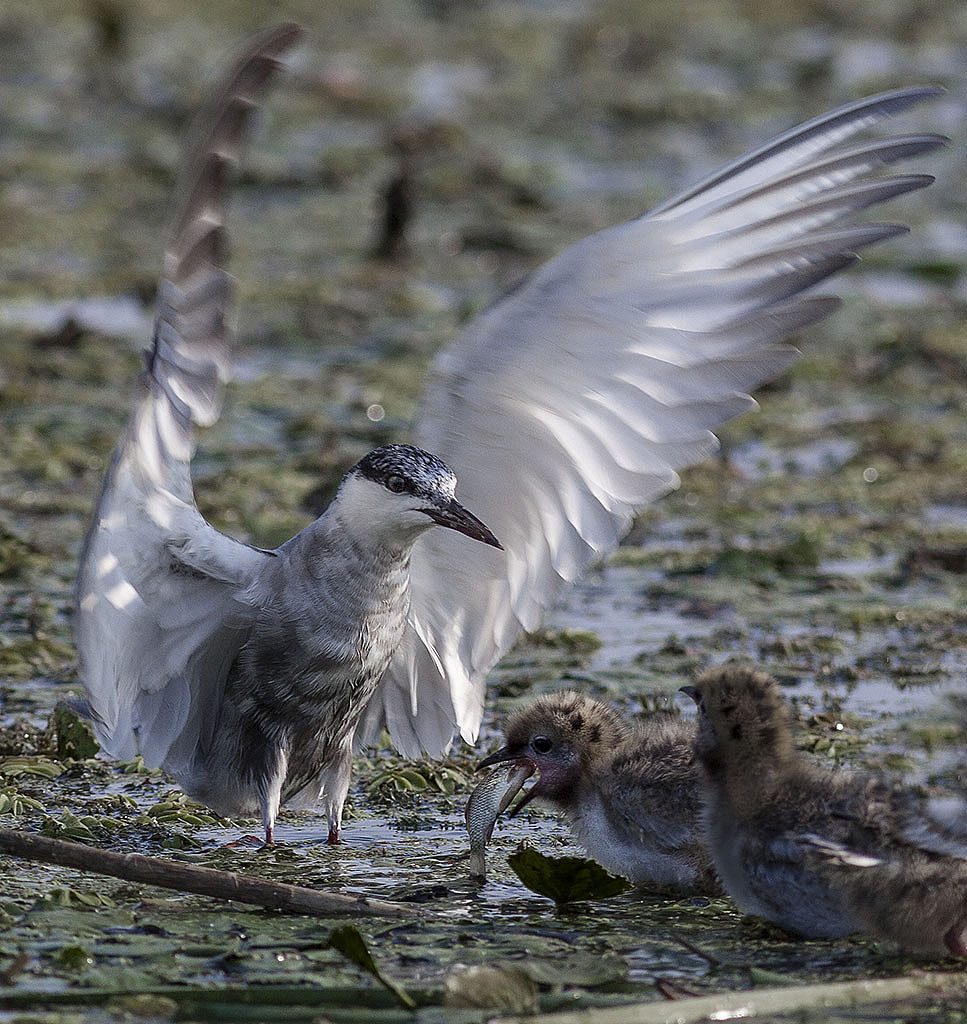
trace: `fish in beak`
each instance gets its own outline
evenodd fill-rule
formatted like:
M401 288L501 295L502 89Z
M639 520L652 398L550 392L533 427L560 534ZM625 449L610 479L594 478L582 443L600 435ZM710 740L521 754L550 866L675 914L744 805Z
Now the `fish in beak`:
M538 767L530 758L509 746L504 746L478 763L476 770L482 769L509 762L516 762L518 770L511 778L508 786L497 805L496 816L502 814L510 805L525 783L536 772L540 773ZM520 801L508 812L511 818L519 813L531 800L540 795L540 777L529 790L524 793Z

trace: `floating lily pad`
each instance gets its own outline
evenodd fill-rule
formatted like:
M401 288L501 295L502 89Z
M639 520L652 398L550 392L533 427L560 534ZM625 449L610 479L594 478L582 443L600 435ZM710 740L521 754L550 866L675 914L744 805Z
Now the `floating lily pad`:
M549 898L559 905L582 901L603 899L617 895L630 889L632 884L625 879L610 873L594 861L578 857L548 857L531 848L523 845L508 857L508 863L523 884L533 891Z

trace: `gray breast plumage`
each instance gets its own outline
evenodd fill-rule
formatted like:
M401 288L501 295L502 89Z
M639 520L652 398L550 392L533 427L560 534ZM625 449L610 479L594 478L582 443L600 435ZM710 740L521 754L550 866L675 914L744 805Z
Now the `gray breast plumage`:
M409 603L408 555L386 549L362 550L344 538L332 545L325 533L311 529L281 548L270 573L260 583L259 610L227 674L217 717L205 732L189 772L178 779L190 793L226 815L255 814L265 791L277 785L283 802L306 790L333 764L347 757L357 723L403 635Z

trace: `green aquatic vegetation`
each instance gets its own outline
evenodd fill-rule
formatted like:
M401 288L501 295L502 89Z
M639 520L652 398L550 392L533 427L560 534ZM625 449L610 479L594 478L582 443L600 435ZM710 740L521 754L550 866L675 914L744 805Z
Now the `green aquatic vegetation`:
M882 72L884 86L927 49L938 79L956 80L961 27L946 0L917 14L865 0L828 12L772 3L714 10L677 3L576 5L417 5L402 19L394 3L365 9L336 0L317 23L289 84L278 90L232 206L230 267L240 281L239 379L229 390L223 422L200 435L199 502L222 530L266 544L287 538L323 506L344 469L376 443L407 438L428 362L467 317L568 241L641 210L675 183L763 138L764 131L866 87L836 76L869 41L898 55ZM617 556L548 629L595 637L572 648L525 639L488 681L488 713L478 751L496 746L508 712L534 695L573 685L627 708L662 708L667 693L709 664L737 655L759 659L778 674L806 718L832 712L841 724L807 720L804 733L823 756L882 767L883 751L901 751L900 778L953 785L961 747L957 714L939 695L963 678L964 575L956 570L967 469L962 292L944 234L961 222L962 168L948 164L920 206L904 203L898 217L932 222L897 249L864 260L837 321L803 332L804 361L726 432L723 455L683 474L682 488L650 508ZM170 782L139 764L88 763L92 750L43 727L75 671L68 623L75 558L139 368L141 339L6 325L0 333L0 603L0 752L44 757L69 769L54 778L25 774L1 783L32 802L12 824L78 830L87 841L143 853L172 849L204 863L418 901L426 920L366 936L372 958L438 1020L446 977L472 962L527 971L544 1012L656 999L656 983L669 977L702 994L769 981L745 965L806 984L911 972L914 965L866 942L799 942L740 920L727 901L663 900L635 894L565 917L525 889L505 861L521 839L559 855L574 852L560 823L537 810L501 824L487 887L466 886L460 781L376 756L359 758L352 797L363 813L332 850L318 817L284 813L278 851L219 847L249 828L172 799ZM92 16L71 0L62 9L19 12L0 35L6 70L3 216L4 299L142 294L146 316L159 260L157 242L177 156L174 127L202 94L212 66L196 53L223 51L259 20L243 7L126 4L128 56L105 58ZM88 1022L118 1011L184 1019L409 1020L413 1015L332 950L319 950L329 926L3 860L2 966L24 949L33 964L0 992L0 1013ZM404 145L418 197L406 260L384 266L371 261L375 199ZM50 889L103 895L117 906L24 909ZM800 452L846 440L855 446L842 462L804 470ZM904 1005L903 1016L936 1024L961 1012L955 1001ZM97 960L79 973L54 963L53 952L76 945ZM465 776L479 754L460 747L444 765ZM722 961L717 968L668 938L673 931ZM894 281L924 298L890 311ZM154 1007L117 1002L153 990ZM63 116L81 88L83 119ZM630 570L603 601L614 566ZM900 1010L877 1006L869 1015L893 1020ZM105 67L119 75L113 90L103 88Z
M5 778L32 777L50 780L54 779L61 775L65 770L63 765L42 756L22 757L7 757L0 760L0 776Z
M627 891L632 887L628 880L611 874L595 862L585 858L571 857L551 858L530 847L522 845L508 857L508 864L520 880L531 890L549 898L559 905L592 900L605 899Z
M819 566L822 555L823 541L816 535L801 533L773 547L725 547L706 565L699 563L689 567L691 571L707 572L756 581L766 581L776 574L786 577L813 573ZM684 568L680 571L690 571Z
M118 765L118 770L124 774L129 775L158 775L161 773L156 769L148 769L145 764L143 759L139 754L131 761L127 762L123 762Z
M178 1014L179 1005L176 1000L166 996L147 994L130 994L132 995L117 996L107 1001L105 1008L109 1014L125 1018L132 1017L138 1019L161 1020L174 1020Z
M152 822L165 825L181 824L194 827L208 827L230 823L211 812L203 805L192 800L183 792L174 792L166 795L165 799L147 808L145 814Z
M936 751L964 749L967 745L967 718L963 718L959 721L947 721L925 720L905 722L899 731L904 746L917 746L929 753Z
M20 534L13 526L6 522L5 517L0 519L0 581L7 583L20 583L28 580L33 569L43 563L43 554Z
M48 722L45 738L52 751L59 760L83 760L94 757L100 750L89 723L81 718L74 710L65 704L60 703L55 706Z
M799 742L800 748L840 763L853 752L851 748L857 744L846 738L842 740L831 738L827 736L810 736Z
M339 952L348 959L371 975L398 1000L401 1005L411 1010L417 1006L411 996L397 983L387 977L379 968L359 931L352 926L346 925L335 929L331 932L327 941L327 946Z
M455 767L447 765L431 764L412 764L402 763L379 771L373 779L366 784L366 794L388 802L401 795L419 793L429 790L448 795L466 787L468 780L466 775Z
M44 811L43 803L21 793L13 786L0 787L0 816L5 815L16 817L22 816L31 811Z
M57 815L46 815L40 825L41 834L55 838L95 844L99 842L110 841L121 826L116 817L103 815L77 814L65 809Z
M38 676L63 674L74 658L73 647L58 637L51 636L25 637L0 636L0 675L11 680L28 680Z
M841 763L855 757L871 742L871 738L853 724L843 721L841 716L826 713L811 716L806 723L806 729L800 730L796 737L797 747L813 754Z
M95 965L94 957L82 946L78 945L70 945L62 947L53 954L52 959L60 966L70 971L82 971Z
M115 902L104 895L97 892L64 886L59 886L52 889L30 909L35 913L45 912L53 908L94 909L115 907Z
M524 642L535 647L559 650L571 655L586 656L594 653L600 649L602 645L600 637L590 630L584 629L543 629L526 635Z

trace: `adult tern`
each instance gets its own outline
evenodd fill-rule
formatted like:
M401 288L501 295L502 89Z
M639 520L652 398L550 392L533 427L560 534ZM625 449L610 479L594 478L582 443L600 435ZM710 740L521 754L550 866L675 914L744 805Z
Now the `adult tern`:
M522 631L533 629L564 586L615 546L645 504L678 484L677 471L715 450L714 428L755 404L747 392L787 368L797 354L780 339L830 313L836 300L802 293L855 261L857 250L905 230L897 225L851 223L856 212L930 183L928 175L876 174L898 160L931 151L946 141L930 133L882 138L847 147L846 140L940 91L911 87L852 103L794 129L642 217L587 237L559 255L476 319L435 361L412 446L394 446L372 453L348 474L330 508L296 537L271 552L237 542L210 527L195 506L190 476L195 428L216 420L231 363L230 280L224 268L225 190L258 102L301 30L286 24L258 38L233 67L195 127L180 181L159 291L156 329L127 428L112 462L84 550L78 580L76 632L81 671L98 738L106 753L164 768L187 792L226 814L260 813L269 842L280 803L322 805L335 842L350 778L352 746L388 730L398 750L409 756L442 754L457 735L474 742L482 715L486 674ZM481 520L455 502L455 473L462 498Z

